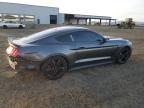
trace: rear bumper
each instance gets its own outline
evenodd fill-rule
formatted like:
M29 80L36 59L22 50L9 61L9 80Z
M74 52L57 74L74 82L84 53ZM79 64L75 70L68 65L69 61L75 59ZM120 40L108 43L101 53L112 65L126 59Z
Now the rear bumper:
M9 56L7 56L7 57L9 64L11 67L12 68L18 72L21 72L27 70L39 69L39 62L31 61L26 60L21 57L14 57L16 58Z

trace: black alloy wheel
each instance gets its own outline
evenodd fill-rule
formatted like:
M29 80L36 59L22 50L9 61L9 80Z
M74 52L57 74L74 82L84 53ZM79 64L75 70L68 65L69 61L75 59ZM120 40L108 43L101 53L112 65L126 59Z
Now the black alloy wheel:
M122 49L119 53L117 59L117 63L122 64L126 63L129 58L131 55L131 49L128 47L126 47Z
M68 69L68 65L67 62L63 57L59 56L53 56L55 57L51 57L42 64L40 68L43 73L47 78L51 80L55 80L61 78Z

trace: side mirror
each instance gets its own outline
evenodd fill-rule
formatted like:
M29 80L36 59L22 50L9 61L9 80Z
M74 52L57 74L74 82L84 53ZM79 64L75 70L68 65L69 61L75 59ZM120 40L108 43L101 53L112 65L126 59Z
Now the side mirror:
M96 43L102 44L107 40L103 39L100 39L96 40Z

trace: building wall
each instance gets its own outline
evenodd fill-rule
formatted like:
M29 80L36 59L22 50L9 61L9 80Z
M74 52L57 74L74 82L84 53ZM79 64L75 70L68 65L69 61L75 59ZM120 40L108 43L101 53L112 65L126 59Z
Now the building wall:
M23 23L24 22L26 23L33 22L31 23L35 22L37 25L39 21L39 24L50 24L50 14L51 16L52 14L51 19L51 23L56 24L54 23L61 24L77 24L77 19L79 19L79 24L87 24L87 20L85 19L97 19L101 20L99 19L107 20L112 18L107 16L102 16L86 15L70 14L65 14L59 13L59 8L55 7L38 6L32 5L20 4L14 3L0 2L0 20L1 22L4 18L5 13L6 15L17 16L18 16L16 20L18 20ZM28 16L33 16L34 21L31 21L32 20L27 18L29 18L31 18ZM56 15L57 17L57 23L56 20L56 16L55 18L53 17L52 16L53 16ZM26 22L26 18L27 20Z
M69 24L67 25L71 24L69 25L73 24L76 25L77 23L77 19L68 19L70 20L66 19L65 20L65 24Z
M61 23L62 19L61 17L59 17L59 9L60 8L52 7L37 6L31 5L20 4L12 3L0 2L0 13L16 14L25 15L31 15L35 16L35 21L37 24L37 19L40 19L40 24L50 24L50 15L57 15L57 16L58 20L57 18L58 23ZM60 18L60 22L59 19L59 18Z
M65 24L72 24L76 25L77 23L77 19L70 19L69 21L65 19ZM78 24L82 25L86 25L87 23L85 19L79 19L79 20Z
M64 24L65 20L64 15L63 13L59 13L58 18L58 24Z

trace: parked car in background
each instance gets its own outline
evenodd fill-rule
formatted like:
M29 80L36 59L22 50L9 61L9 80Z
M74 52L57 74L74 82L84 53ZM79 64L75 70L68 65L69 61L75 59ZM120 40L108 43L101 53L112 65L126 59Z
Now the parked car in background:
M17 28L21 29L26 27L26 25L16 22L12 21L4 21L0 22L0 27L5 28L3 29L10 28Z
M12 38L8 38L9 46L6 51L8 58L9 63L12 68L17 70L19 72L24 69L37 69L41 71L47 77L52 80L57 79L63 76L66 71L76 69L97 65L100 65L108 63L116 63L123 64L128 60L131 55L132 51L132 43L128 40L120 38L105 38L104 36L97 33L96 32L86 28L80 27L70 26L66 26L64 27L59 27L50 29L37 33L31 35L26 37L16 39Z

